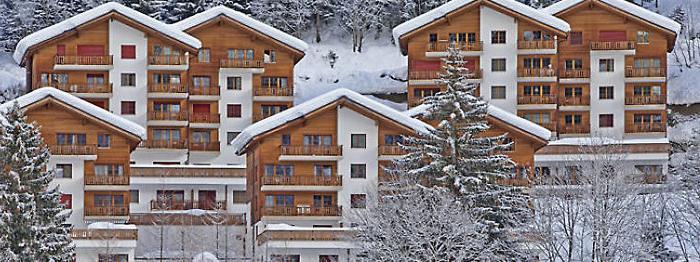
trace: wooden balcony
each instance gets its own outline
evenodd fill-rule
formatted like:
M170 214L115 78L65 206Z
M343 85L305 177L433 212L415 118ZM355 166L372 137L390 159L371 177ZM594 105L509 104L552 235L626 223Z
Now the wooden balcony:
M263 68L264 64L262 60L247 60L227 59L221 59L220 62L220 67L223 68Z
M409 79L412 80L430 80L439 79L441 74L443 74L443 70L417 70L413 71L413 70L409 72ZM482 70L480 69L473 72L469 72L466 76L467 79L481 79L481 76Z
M590 125L588 124L580 124L576 125L560 125L557 131L561 134L585 134L590 133Z
M192 209L213 210L226 210L226 201L224 200L211 201L199 200L196 201L192 200L179 201L163 200L150 200L150 206L151 210L188 210Z
M138 146L142 147L154 149L187 149L187 141L183 140L145 140L147 141L142 141L140 145Z
M112 83L99 85L93 84L88 84L82 83L84 84L42 84L43 87L47 85L52 86L63 91L71 93L88 93L92 94L101 93L112 93L113 87Z
M518 77L555 77L557 76L556 71L555 69L549 68L518 68Z
M72 229L69 236L73 239L94 240L138 240L138 229Z
M342 216L342 206L322 207L315 207L311 206L307 207L294 207L279 206L275 207L262 207L262 215L265 216Z
M590 76L590 70L588 69L563 69L559 70L559 77L562 78L589 78Z
M148 120L163 121L187 121L187 115L185 111L175 112L156 112L150 111L152 112L148 112Z
M301 156L299 155L316 156L342 156L342 146L336 145L280 145L282 155L294 155Z
M191 95L212 96L216 96L220 95L220 88L218 87L210 87L194 86L189 89L190 96Z
M55 56L55 64L58 65L113 65L113 55L104 55L102 56Z
M424 99L424 97L411 97L413 98L408 99L408 103L409 107L414 107L419 105L423 103Z
M124 205L122 206L86 206L84 210L85 212L85 216L129 216L129 205Z
M112 175L107 176L87 175L89 176L85 176L85 185L129 185L130 177L125 175L120 176L116 176Z
M220 142L218 141L212 141L208 142L194 142L190 143L190 148L188 148L192 151L212 151L212 152L216 151L220 151Z
M554 122L551 122L547 123L535 123L551 131L556 131L556 124Z
M643 96L637 96L625 97L625 104L628 105L662 105L666 104L667 100L666 96L664 95L650 95L646 96L642 95Z
M187 86L186 86L182 84L170 83L153 83L148 85L148 92L155 93L188 93Z
M554 49L555 47L555 40L519 40L518 43L518 49Z
M648 68L644 68L626 67L625 72L625 76L628 77L666 77L666 68L654 67Z
M293 90L292 88L288 88L266 87L256 87L254 90L254 96L293 96Z
M299 186L342 186L342 176L335 175L327 176L297 176L293 175L288 177L280 176L262 176L262 185L292 186L290 185Z
M151 65L184 65L188 64L188 57L184 55L162 55L160 56L149 56L148 61L150 66Z
M627 133L640 133L661 132L666 132L666 124L664 123L648 123L644 124L640 123L635 123L633 124L625 127Z
M54 155L95 155L97 149L96 145L50 145L49 148L51 154Z
M527 96L519 95L517 99L518 104L556 104L557 102L557 96L552 94L548 94L550 95L534 96Z
M348 230L327 228L322 229L306 230L266 230L257 236L258 244L261 244L267 241L334 241L351 240L353 236L352 232Z
M446 52L450 48L456 48L461 51L482 51L483 41L473 42L455 42L441 41L439 42L428 43L426 48L428 52Z
M220 123L220 114L216 113L191 113L189 119L190 123Z
M378 148L378 154L381 155L391 155L393 156L404 155L408 153L404 150L398 145L380 145Z
M243 226L247 224L245 214L235 214L220 212L214 212L200 216L196 216L188 214L170 213L165 212L161 213L153 212L155 213L144 213L130 214L128 223L138 225L145 225L149 226L158 225L181 225L190 226L205 225L209 226L216 225L234 225Z
M636 43L633 41L615 41L609 42L597 41L593 41L591 42L590 43L590 49L593 50L634 50L636 47Z
M174 166L170 167L159 166L157 167L135 167L133 166L130 168L131 176L140 177L204 177L219 178L223 177L228 178L240 177L245 177L245 169L239 168L219 168L203 166L183 167Z
M590 105L590 96L581 96L571 97L561 96L558 101L559 101L560 105L565 106L586 106Z

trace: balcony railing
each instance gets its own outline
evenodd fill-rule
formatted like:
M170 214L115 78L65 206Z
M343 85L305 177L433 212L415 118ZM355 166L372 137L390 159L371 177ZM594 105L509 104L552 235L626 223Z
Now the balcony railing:
M427 48L428 52L446 52L450 48L456 48L462 51L482 51L483 41L473 42L451 42L443 41L441 42L435 42L427 44Z
M187 93L187 86L184 85L179 83L151 83L153 84L149 84L148 89L149 92L158 93Z
M190 95L207 95L216 96L220 95L220 91L219 87L210 87L196 86L194 86L189 89Z
M129 216L129 205L124 205L122 206L85 206L85 215L88 216Z
M290 145L281 145L281 155L306 155L329 156L338 156L342 155L342 146L336 145L300 145L296 146Z
M410 107L414 107L419 105L423 103L424 99L424 97L413 97L409 99L408 100L408 104Z
M561 69L559 72L559 77L562 78L589 78L590 76L590 71L587 69Z
M115 176L111 175L107 176L102 176L93 175L89 176L85 176L85 184L88 185L129 185L129 176L121 175L123 176Z
M555 47L555 40L519 40L518 43L518 49L554 49Z
M267 230L260 234L257 238L259 244L269 241L335 241L350 240L353 236L352 232L345 230L333 230L329 228L325 228L325 230Z
M253 114L253 120L254 122L258 122L259 121L269 117L275 114L270 114L256 113L258 114Z
M342 185L342 176L335 175L327 176L293 176L263 176L262 181L263 185L289 185L312 186L338 186Z
M149 65L184 65L188 64L188 60L187 56L181 55L163 55L159 56L149 56Z
M69 236L73 239L101 240L137 240L138 236L138 229L72 229Z
M187 121L187 116L185 111L175 112L154 112L150 111L152 112L148 112L148 120L172 121Z
M151 210L188 210L192 209L215 210L226 210L226 201L224 200L211 201L203 200L187 200L183 201L161 200L151 200L150 202Z
M666 68L657 67L643 68L627 67L625 70L625 76L628 77L666 77Z
M551 131L556 131L556 124L554 122L551 122L547 123L535 123Z
M256 87L254 90L254 96L293 96L293 90L292 88L288 88L266 87Z
M157 167L134 167L132 166L130 170L131 172L131 176L140 177L230 177L245 177L245 170L238 168L219 168L203 166L187 167L176 167L178 166L168 167L159 166Z
M409 74L409 79L412 80L428 80L439 79L441 74L443 74L443 71L439 70L417 70L415 71L410 71ZM471 72L467 73L466 78L469 79L480 79L481 77L481 69Z
M560 125L558 130L556 130L560 133L565 134L583 134L590 133L590 126L586 124L580 124L576 125Z
M555 70L551 68L519 68L518 71L518 77L555 77L556 75L556 70Z
M598 41L594 41L590 43L590 49L593 50L634 50L636 47L636 43L633 41L614 41L610 42Z
M156 225L175 225L192 226L203 225L207 226L218 225L246 225L246 215L223 212L210 212L201 216L188 214L186 213L174 212L164 213L155 212L151 213L130 213L128 224L153 226Z
M51 154L56 155L96 155L96 145L50 145L49 148Z
M379 156L380 155L404 155L408 153L404 150L398 145L380 145L378 149Z
M560 105L565 106L585 106L590 105L590 97L588 96L579 96L571 97L561 96L559 99Z
M220 151L220 142L218 141L213 141L209 142L192 142L190 145L190 150L195 151Z
M557 102L557 96L552 94L548 94L550 95L534 96L524 96L522 95L518 96L518 104L556 104Z
M58 65L112 65L113 63L112 59L112 55L105 55L101 56L55 56L55 64Z
M292 207L279 206L275 207L262 207L262 215L265 216L341 216L342 212L342 206L322 207L316 207L310 206L302 207L300 206L296 207Z
M178 140L147 140L141 142L140 146L143 147L157 149L186 149L187 147L187 142L184 140L176 141Z
M667 99L665 95L647 95L649 96L641 95L643 96L639 96L625 97L626 106L627 105L651 105L666 104Z
M264 64L262 60L247 60L227 59L221 59L220 62L220 67L223 68L262 68Z
M109 84L55 84L42 84L43 87L49 85L66 92L73 93L111 93L113 84L109 83Z
M633 124L627 128L627 132L630 133L636 133L655 132L665 132L666 130L666 125L663 123L649 123L643 124L639 123L635 123Z
M192 123L220 123L220 114L208 113L191 113L190 116L189 121Z

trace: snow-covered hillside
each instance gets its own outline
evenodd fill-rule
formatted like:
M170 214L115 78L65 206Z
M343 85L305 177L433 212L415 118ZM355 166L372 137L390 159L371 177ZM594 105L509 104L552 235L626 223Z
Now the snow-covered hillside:
M15 87L20 85L23 86L25 81L25 70L17 65L12 58L11 54L0 52L0 90L4 90L11 87Z

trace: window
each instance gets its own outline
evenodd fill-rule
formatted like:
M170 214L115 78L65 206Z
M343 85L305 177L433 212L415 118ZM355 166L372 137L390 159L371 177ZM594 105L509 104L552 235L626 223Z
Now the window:
M288 134L284 134L282 135L281 136L281 145L290 145L291 143L291 136Z
M72 209L72 194L61 194L59 200L60 204L65 205L63 206L67 209Z
M135 59L136 57L136 46L134 45L122 45L121 48L121 58L124 59Z
M661 62L659 58L635 58L634 61L634 68L660 68L661 66Z
M320 165L316 164L318 165L314 165L314 176L318 176L329 177L332 175L332 166L330 165Z
M564 96L568 98L575 97L581 97L583 94L583 88L581 87L565 87L564 90Z
M232 193L233 203L239 204L243 204L248 202L248 198L246 192L247 191L235 191L235 189Z
M366 208L366 194L351 194L351 208Z
M506 42L506 31L491 31L491 43L494 44L505 44Z
M366 178L366 164L351 164L351 178Z
M132 87L136 86L136 74L134 73L122 73L121 76L121 86L126 87Z
M524 58L523 61L523 67L526 68L550 68L551 66L551 58Z
M493 72L502 72L506 71L506 59L504 58L493 58L491 62L492 69L490 70Z
M200 49L198 52L198 62L201 63L209 63L210 61L210 49Z
M191 79L193 79L193 84L195 88L207 88L211 86L211 78L208 76L195 76Z
M603 128L604 127L613 127L613 114L600 114L599 117L599 127Z
M534 123L536 123L540 125L548 124L551 122L551 118L549 113L528 113L521 116L524 118Z
M603 100L604 99L614 99L614 87L612 86L603 86L599 87L599 99Z
M239 135L240 135L241 132L227 132L227 145L228 145Z
M268 195L266 196L265 197L265 206L268 207L282 206L286 207L290 207L294 205L294 195Z
M662 116L659 114L634 114L633 121L635 125L643 125L641 124L648 125L654 123L661 123L662 121Z
M128 255L126 254L99 254L98 257L98 262L125 262L129 261L128 259Z
M264 175L267 176L285 177L289 177L293 176L294 172L294 166L292 165L277 165L267 164L265 165L264 166Z
M467 39L468 43L475 43L476 41L476 33L472 32L471 32L467 34Z
M327 146L332 145L332 136L330 135L304 135L304 139L303 144L306 145L322 145Z
M551 95L551 87L548 85L525 85L527 86L523 86L523 95L526 96L546 96Z
M241 116L241 105L239 104L228 104L227 107L227 117L230 118L240 118Z
M95 164L94 167L94 172L96 176L120 176L124 175L124 169L123 165L115 164Z
M513 152L515 151L515 147L516 145L514 141L511 137L505 137L502 143L504 145L510 145L507 150L504 151L508 152Z
M536 166L534 172L535 170L535 177L540 178L545 178L550 176L551 175L551 171L550 167L542 166Z
M242 78L240 77L228 77L226 78L227 82L227 89L230 90L241 90L242 88Z
M57 144L60 145L85 145L86 143L86 134L66 133L58 133L57 135L56 133Z
M452 43L456 42L457 38L457 35L454 33L449 33L448 36L448 42Z
M42 73L40 77L40 81L43 86L64 85L68 84L68 74L46 73Z
M270 262L299 262L300 260L300 255L271 255L270 258Z
M245 60L249 61L254 59L254 50L252 49L228 49L227 55L229 60L236 60L240 61Z
M262 115L265 117L271 116L287 109L289 107L286 105L261 105L261 107Z
M314 195L313 198L313 206L316 207L332 207L333 205L333 196L331 195Z
M600 59L599 62L599 71L602 72L614 72L614 59Z
M636 86L633 88L633 92L634 96L660 96L661 94L661 86Z
M567 114L569 115L565 115L564 118L565 125L580 125L582 122L582 115L578 114Z
M98 142L97 143L97 147L100 148L109 148L111 144L111 136L108 134L98 134L97 137Z
M87 74L86 78L87 86L90 87L99 87L104 86L105 82L105 79L103 74Z
M403 136L401 135L385 135L384 138L384 144L387 145L397 145L401 143L403 143Z
M572 45L582 45L583 43L583 33L580 31L573 31L569 33L569 44Z
M206 144L211 142L211 135L209 131L192 131L191 135L191 139L192 143L197 144Z
M340 261L338 255L319 255L319 262L336 262Z
M130 203L139 203L139 190L130 190Z
M285 77L261 77L261 87L270 87L287 88L287 78Z
M436 43L438 40L438 35L436 33L433 33L429 34L429 42L432 43Z
M56 165L55 176L57 178L72 178L72 164L58 164Z
M506 99L506 87L504 86L492 86L491 89L491 99Z
M66 46L62 44L60 44L56 46L56 55L59 56L65 56L66 52Z
M121 114L124 115L135 115L136 113L136 108L135 101L122 101L121 104Z
M461 43L465 43L467 40L467 34L465 33L459 33L458 36L458 41Z
M440 92L440 89L438 88L418 88L414 89L414 97L419 98L424 98L430 96L432 96Z
M275 63L276 61L276 51L274 50L264 50L264 62L267 63Z
M364 134L351 134L351 148L366 148L366 135Z
M549 33L540 31L524 31L523 34L523 40L528 41L535 41L548 40L552 39L551 35Z
M649 42L649 32L645 31L638 31L637 34L637 41L635 41L639 44L648 44Z
M565 62L565 69L568 70L578 70L583 68L583 66L582 59L566 59Z
M178 129L154 129L153 132L153 140L160 141L167 141L165 142L174 141L179 141L180 139L180 130Z
M179 84L181 83L181 79L179 74L164 74L156 73L154 74L153 75L153 83L160 84Z

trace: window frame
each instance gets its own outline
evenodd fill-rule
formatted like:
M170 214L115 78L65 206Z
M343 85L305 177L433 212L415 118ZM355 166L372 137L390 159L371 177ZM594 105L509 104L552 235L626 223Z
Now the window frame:
M492 30L491 33L491 44L506 44L506 42L507 34L505 30Z
M121 101L120 106L121 115L136 115L136 101Z
M366 179L367 177L367 165L363 163L354 163L350 165L350 171L351 179Z
M599 117L599 128L613 128L614 126L614 115L612 114L599 114L598 119Z
M506 86L498 85L496 86L491 86L491 99L494 100L502 100L507 99L507 93ZM499 89L502 89L502 96L495 97L497 96L493 95L498 93L493 91L497 90Z
M363 149L367 148L367 135L365 134L351 134L351 148L358 149Z
M491 61L491 72L506 72L507 70L507 62L506 58L492 58ZM495 66L497 65L502 65L502 68Z

